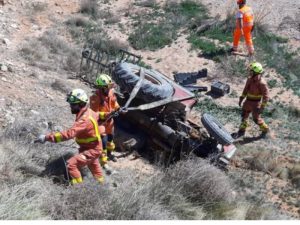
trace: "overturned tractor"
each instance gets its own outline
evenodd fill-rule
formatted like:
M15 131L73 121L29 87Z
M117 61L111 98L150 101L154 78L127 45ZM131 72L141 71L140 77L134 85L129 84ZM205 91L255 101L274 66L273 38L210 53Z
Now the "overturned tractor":
M168 78L164 75L155 70L144 68L140 66L141 57L123 50L116 53L112 54L92 44L83 49L79 77L93 86L97 73L108 73L117 84L117 93L119 103L129 109L127 113L116 118L116 143L120 150L135 151L148 156L151 160L168 165L171 163L194 154L200 157L209 157L212 163L225 168L234 154L236 150L233 144L233 139L220 122L211 115L204 113L201 118L202 126L189 120L188 115L197 101L196 95Z

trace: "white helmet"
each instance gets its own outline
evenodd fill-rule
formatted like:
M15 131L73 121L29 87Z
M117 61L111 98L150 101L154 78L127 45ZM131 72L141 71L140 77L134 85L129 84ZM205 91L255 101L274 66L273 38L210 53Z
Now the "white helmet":
M80 89L76 89L72 90L68 95L67 98L67 102L71 104L86 103L88 102L88 97L84 90Z

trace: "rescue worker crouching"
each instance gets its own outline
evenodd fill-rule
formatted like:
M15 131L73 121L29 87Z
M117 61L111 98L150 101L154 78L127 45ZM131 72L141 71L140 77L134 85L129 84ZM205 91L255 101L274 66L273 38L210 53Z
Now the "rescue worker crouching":
M114 138L114 121L111 114L116 114L125 112L120 107L117 101L114 91L114 84L111 78L106 74L99 74L96 79L96 83L97 89L95 92L95 94L90 97L90 106L92 110L99 113L99 128L101 135L103 147L103 151L100 159L100 163L104 169L106 168L108 159L116 162L117 160L113 153L115 149Z
M269 128L262 118L261 115L269 99L269 92L267 84L261 76L263 72L263 68L261 64L257 62L250 63L249 69L250 77L248 77L247 81L242 94L239 100L239 106L242 106L242 121L238 132L233 134L233 137L236 138L243 136L245 133L246 129L249 125L248 119L251 112L254 121L260 128L262 132L260 137L265 137L268 132L269 132ZM242 101L246 98L245 102ZM243 102L243 106L242 105Z
M244 37L248 51L249 56L252 56L254 53L254 47L252 39L252 33L254 26L254 15L252 9L247 5L246 4L246 0L237 0L237 2L239 9L236 15L236 25L233 36L233 45L232 50L233 52L238 51L238 47L241 36L245 36Z
M101 154L102 150L102 144L101 139L98 128L98 114L87 107L88 97L86 93L81 89L74 89L67 97L67 101L70 105L71 111L72 114L76 114L76 118L74 123L71 128L70 128L65 131L52 133L45 135L40 135L35 142L45 143L47 141L57 143L68 140L74 138L79 146L79 153L74 156L67 161L67 166L68 172L71 178L71 184L75 184L82 183L82 177L79 169L87 165L96 180L103 184L105 178L103 177L101 167L98 159Z

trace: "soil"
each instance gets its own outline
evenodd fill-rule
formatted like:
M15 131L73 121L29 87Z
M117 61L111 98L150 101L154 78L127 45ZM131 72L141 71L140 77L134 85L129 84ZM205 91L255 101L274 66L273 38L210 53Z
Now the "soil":
M8 70L0 71L0 127L6 127L20 112L20 107L26 106L33 109L41 107L45 104L61 107L65 107L65 94L45 85L45 82L52 83L55 79L67 81L69 86L87 88L89 87L77 80L65 78L73 75L63 71L46 71L29 64L19 54L20 47L30 39L38 38L46 31L67 20L79 11L81 0L42 0L36 1L22 0L18 1L6 0L0 6L0 21L2 25L0 36L0 64L8 66ZM212 79L217 79L230 84L232 90L239 94L243 89L244 78L233 80L230 76L221 74L214 61L198 57L198 52L190 50L190 44L186 41L186 37L183 33L179 38L170 45L156 51L150 51L129 49L133 52L142 56L143 61L172 79L174 72L194 72L206 67L209 72L209 78L199 81L199 85L210 86ZM268 3L263 0L249 0L249 5L253 6L255 12L262 17L261 22L268 24L272 31L289 39L289 44L293 50L300 47L300 27L299 23L300 1L281 0ZM271 202L280 202L280 210L300 219L299 206L286 206L285 200L272 192L273 189L291 189L295 191L290 182L276 178L272 178L265 187L268 191L265 197ZM113 0L100 5L101 8L110 8L114 15L119 15L121 23L130 29L129 19L123 15L128 11L134 12L132 0ZM124 167L137 168L148 174L156 168L141 158L133 159L132 155L121 159L117 162L109 165L117 170ZM227 12L235 9L235 1L201 0L209 9L212 16L219 15L224 18ZM279 88L271 88L271 98L300 109L300 98L294 95L291 90ZM106 25L105 29L109 31L110 37L126 42L130 30L121 31L117 25ZM238 97L234 98L227 96L215 100L223 106L237 105ZM281 81L281 77L272 70L268 70L270 77L265 79L277 79ZM193 111L191 117L199 123L201 114L197 111ZM258 145L267 145L263 140L255 144L246 144L250 149ZM59 120L70 119L65 113ZM299 150L299 143L290 143L294 147ZM62 35L67 41L69 36ZM236 129L238 125L233 128L231 124L230 129ZM242 154L237 158L241 161ZM274 143L281 141L277 138ZM160 5L166 1L159 1ZM299 162L299 158L294 159Z

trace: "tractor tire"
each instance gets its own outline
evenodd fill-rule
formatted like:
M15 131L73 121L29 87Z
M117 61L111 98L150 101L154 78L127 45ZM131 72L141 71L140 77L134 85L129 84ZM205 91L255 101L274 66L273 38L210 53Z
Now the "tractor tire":
M169 97L173 95L174 89L172 85L168 80L163 77L165 76L154 70L144 69L145 77L140 89L136 96L138 98L146 102L151 102L164 99ZM113 80L118 84L122 92L132 93L131 92L139 79L139 71L141 67L137 65L129 63L124 62L117 65L116 66L114 71L112 75Z
M220 144L225 145L231 144L235 141L234 140L231 135L218 120L211 115L206 113L202 116L201 121L202 123L207 130L210 135L217 140Z

